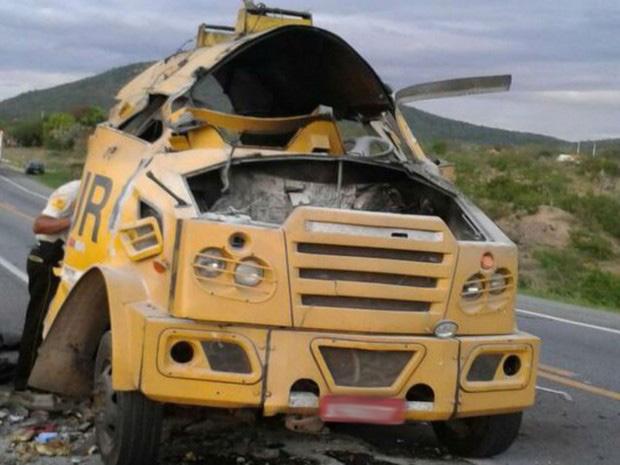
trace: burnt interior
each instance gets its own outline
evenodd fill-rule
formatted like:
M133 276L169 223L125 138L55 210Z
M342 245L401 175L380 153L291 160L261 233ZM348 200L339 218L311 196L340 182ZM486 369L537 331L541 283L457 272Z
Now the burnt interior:
M437 216L443 219L458 240L483 240L482 236L467 219L464 213L452 197L413 178L397 166L358 162L350 159L299 159L242 162L227 168L214 169L203 173L188 177L187 181L201 212L228 215L245 215L256 221L282 225L295 207L307 205L321 207L394 213Z

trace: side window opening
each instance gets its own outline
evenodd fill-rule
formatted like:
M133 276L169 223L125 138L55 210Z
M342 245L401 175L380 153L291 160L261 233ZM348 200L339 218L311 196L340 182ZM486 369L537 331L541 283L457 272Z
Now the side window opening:
M210 73L199 78L196 83L189 92L189 102L192 106L205 108L225 113L234 113L234 109L229 97L225 93L223 88L219 81Z
M163 133L163 125L160 113L161 108L168 98L163 95L152 95L147 106L140 112L121 125L119 129L127 133L138 137L148 142L154 142L158 140Z
M163 236L163 222L160 214L153 206L142 200L139 203L139 215L140 219L151 217L155 218L159 226L160 230Z

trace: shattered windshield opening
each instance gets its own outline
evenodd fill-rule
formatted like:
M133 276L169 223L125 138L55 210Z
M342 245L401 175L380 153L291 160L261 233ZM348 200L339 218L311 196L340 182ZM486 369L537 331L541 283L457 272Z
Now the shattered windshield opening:
M440 216L458 238L464 240L481 240L481 236L465 219L463 213L454 200L446 194L414 180L401 170L369 162L355 162L350 159L342 160L311 158L287 159L272 161L256 161L237 164L228 172L224 167L188 177L187 181L200 212L208 217L216 217L274 224L282 224L296 207L309 206L402 214Z

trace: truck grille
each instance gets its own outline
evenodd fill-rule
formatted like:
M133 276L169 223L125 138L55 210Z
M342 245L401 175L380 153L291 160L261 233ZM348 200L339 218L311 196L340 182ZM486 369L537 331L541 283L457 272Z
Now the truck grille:
M336 385L351 387L379 388L392 386L414 354L414 352L406 351L368 350L360 349L331 347L321 346L320 352L331 375Z
M398 311L427 312L430 308L430 304L426 302L378 298L367 298L340 296L326 296L301 294L302 305L337 308L352 308L374 310Z
M311 325L308 316L317 318L316 322L324 328L327 323L319 322L318 313L326 317L325 311L338 312L358 312L379 311L396 315L430 313L440 316L445 309L456 256L456 242L442 219L431 217L361 212L304 207L296 210L285 224L288 250L290 280L295 321L307 326ZM353 329L357 322L348 320L348 329ZM339 324L328 317L329 325ZM393 326L396 333L396 321L391 319ZM375 321L374 326L382 325Z

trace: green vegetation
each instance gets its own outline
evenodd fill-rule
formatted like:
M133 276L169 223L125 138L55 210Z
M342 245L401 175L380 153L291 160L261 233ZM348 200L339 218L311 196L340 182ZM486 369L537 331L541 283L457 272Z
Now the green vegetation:
M539 262L548 281L548 285L546 294L561 299L567 299L614 309L620 309L620 276L609 272L603 271L583 261L582 255L574 250L554 250L542 249L535 252L535 257Z
M451 142L444 158L455 164L457 176L457 185L499 223L508 227L507 232L519 244L521 260L521 288L539 295L620 310L620 268L617 261L620 256L620 156L612 149L600 152L600 156L593 158L583 157L579 163L560 163L555 160L557 153L543 146L534 145L494 147ZM516 231L526 218L535 218L546 231L543 236L533 239L519 236ZM542 206L558 207L570 219L565 225L553 224L554 220L536 217ZM564 239L560 231L563 225L570 231Z
M7 134L8 145L16 145L20 147L32 147L43 146L51 150L70 150L75 148L92 130L98 124L104 121L106 117L103 109L97 106L76 108L72 113L53 113L42 119L38 120L18 121L4 126Z
M620 197L613 198L607 195L602 195L589 193L585 195L570 194L560 199L560 205L565 209L578 216L586 223L591 225L600 227L602 230L620 240Z
M79 129L79 126L74 116L67 113L52 113L43 123L43 139L45 147L54 150L67 150L72 148Z
M5 126L8 130L7 135L13 138L16 144L23 147L34 147L42 145L43 139L43 120L28 120L17 122L10 126Z
M51 151L41 147L20 148L8 147L3 151L3 158L14 168L22 171L29 160L39 160L44 162L46 169L45 175L37 175L36 179L48 186L54 188L59 186L71 180L80 178L83 167L85 154L74 151Z
M572 248L579 252L579 254L588 258L596 260L610 260L616 257L613 248L612 242L600 234L582 229L575 229L570 232L570 241Z

